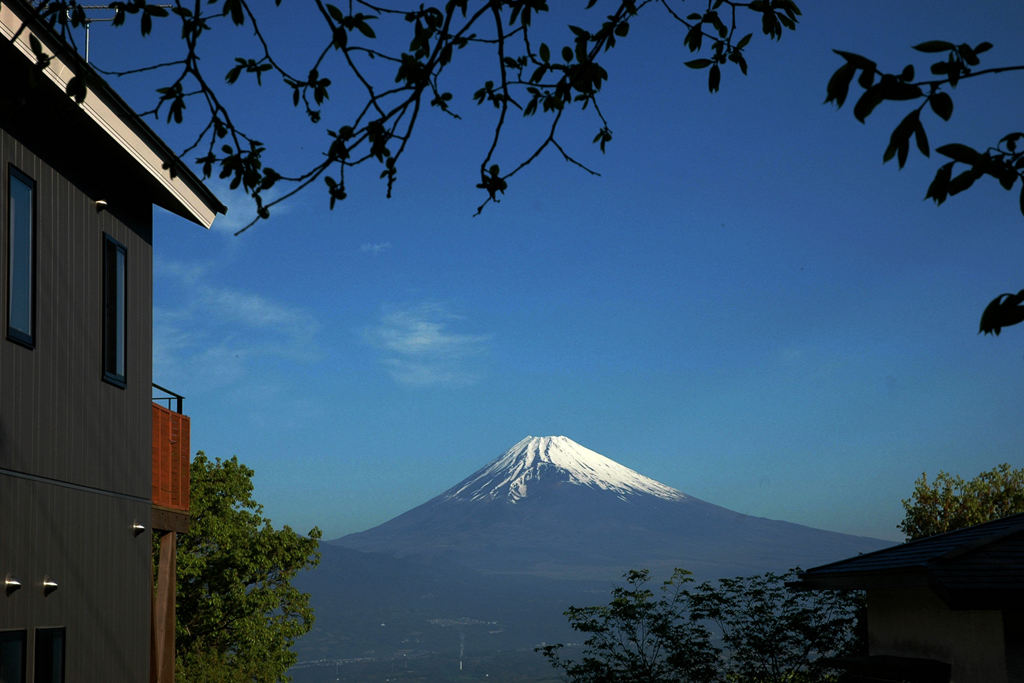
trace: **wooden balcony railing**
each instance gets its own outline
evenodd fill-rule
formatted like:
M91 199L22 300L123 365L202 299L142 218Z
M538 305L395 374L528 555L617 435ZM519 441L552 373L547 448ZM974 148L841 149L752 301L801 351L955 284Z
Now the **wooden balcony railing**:
M151 522L154 538L159 538L158 568L154 587L150 647L150 681L154 683L173 682L175 661L175 626L177 537L179 533L187 533L190 525L190 418L182 413L182 396L155 384L154 389L168 395L154 397L152 405L152 496ZM167 400L167 407L156 404L157 400Z
M152 408L152 505L188 513L190 504L190 420L188 416L153 403Z

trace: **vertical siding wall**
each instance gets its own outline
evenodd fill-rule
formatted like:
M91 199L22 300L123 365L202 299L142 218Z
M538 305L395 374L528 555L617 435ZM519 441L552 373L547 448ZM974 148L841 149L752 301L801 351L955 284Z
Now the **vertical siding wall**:
M0 577L8 574L22 581L23 588L8 595L0 593L0 629L27 629L30 675L35 628L65 626L67 681L140 681L148 676L151 551L151 533L134 533L133 522L149 527L151 482L151 374L152 319L151 210L144 197L129 194L90 197L8 133L0 130L0 437ZM7 187L9 162L36 182L35 348L28 349L6 340L7 292ZM119 388L102 381L102 249L104 232L126 245L128 259L127 388ZM58 582L59 588L46 596L41 585L44 575ZM112 210L97 213L94 199L107 199Z
M28 656L31 661L35 628L65 627L67 682L134 682L148 679L151 545L150 533L134 534L130 523L149 514L149 507L127 499L104 496L42 482L0 475L0 508L5 518L0 523L0 575L9 574L22 582L23 588L6 595L0 592L0 629L26 629L28 633ZM55 591L44 595L41 583L45 576L59 583Z
M0 172L3 176L3 227L0 296L3 310L1 338L6 336L7 277L7 240L6 215L8 162L36 181L36 344L29 350L0 338L0 467L144 498L149 496L150 403L152 375L152 250L148 208L123 207L128 214L142 214L131 228L118 220L113 211L97 212L92 201L103 197L89 197L4 132L0 132ZM127 246L128 320L127 387L122 389L102 381L102 249L104 232ZM118 199L105 197L116 210Z

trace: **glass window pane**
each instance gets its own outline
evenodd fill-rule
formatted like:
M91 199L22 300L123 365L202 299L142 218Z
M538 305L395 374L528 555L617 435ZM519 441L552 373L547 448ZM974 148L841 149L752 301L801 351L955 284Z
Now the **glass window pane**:
M113 383L123 386L125 382L126 370L126 332L127 314L126 251L124 246L107 236L104 243L103 282L103 362L104 378Z
M34 679L35 683L64 683L65 632L63 628L36 629L35 642L35 668Z
M116 330L114 341L115 349L115 372L120 376L124 376L125 372L126 294L125 251L119 249L116 253Z
M0 683L25 683L25 655L26 633L23 629L18 631L6 631L0 632Z
M34 221L33 182L12 169L9 175L9 289L8 312L8 334L22 341L32 342L34 310L33 263Z

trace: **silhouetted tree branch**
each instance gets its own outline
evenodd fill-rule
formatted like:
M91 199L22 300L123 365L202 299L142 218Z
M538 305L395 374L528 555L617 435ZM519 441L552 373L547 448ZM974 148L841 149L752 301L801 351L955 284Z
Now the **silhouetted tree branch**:
M277 0L273 8L245 0L174 0L170 8L144 0L121 0L110 3L114 26L137 24L142 35L151 34L155 21L175 21L180 29L177 55L156 64L104 71L107 75L162 74L155 104L142 115L188 126L196 133L181 152L207 179L215 175L253 198L256 217L239 232L268 217L272 208L321 181L331 208L348 196L347 175L357 168L375 169L390 198L406 150L426 112L434 110L459 120L461 106L449 86L453 65L473 64L481 83L471 101L493 111L493 129L481 157L477 187L485 194L477 213L506 193L510 181L550 149L584 172L596 174L561 137L566 122L584 118L597 128L592 141L603 151L614 136L599 101L608 74L602 64L636 24L665 19L679 27L685 49L695 56L684 65L707 72L708 91L717 92L728 64L747 74L746 50L756 32L775 40L796 27L801 12L793 0L592 0L574 13L576 24L558 25L546 0L437 0L410 10L397 4L356 0L333 3L315 0L317 21L305 28L305 54L287 56L307 66L288 69L277 56L281 47L264 28L287 9ZM882 158L906 165L912 144L926 157L932 149L925 125L929 113L948 121L954 110L953 94L962 83L1024 70L1024 65L980 66L991 45L931 40L913 46L916 51L933 57L924 79L912 63L890 73L866 56L836 49L843 62L828 81L826 100L842 108L852 89L859 90L851 111L863 123L884 101L908 102L911 108L891 133ZM244 128L245 113L229 106L225 90L238 83L255 83L259 88L272 81L281 85L303 121L323 134L323 145L294 167L282 171L264 162L269 148ZM956 142L934 148L948 160L939 166L925 196L940 204L989 175L1010 191L1024 175L1024 132L1011 131L982 147ZM78 0L37 0L33 9L74 45L73 29L90 21ZM985 309L979 332L995 333L1024 319L1017 295L1001 294ZM206 73L198 53L211 42L231 45L239 54L221 79ZM509 121L513 114L538 121L531 144L507 144ZM83 84L74 78L67 89L76 100L86 96ZM330 105L330 95L340 90L344 106ZM49 58L35 45L37 61L44 66ZM1018 200L1024 213L1024 179Z
M216 175L253 197L257 217L238 232L269 216L271 209L322 178L331 208L347 197L346 173L364 165L376 166L389 197L394 189L402 158L424 112L430 108L459 119L456 100L447 83L454 63L482 64L485 74L471 99L478 105L493 105L493 134L480 162L478 187L485 196L477 211L500 199L512 179L551 147L567 162L594 174L560 138L560 129L568 117L590 116L596 124L595 142L603 152L613 133L598 103L607 74L601 63L639 20L656 21L657 13L680 27L687 50L701 56L686 65L708 71L708 90L718 91L724 66L732 62L743 74L748 70L744 52L756 29L742 33L742 24L756 22L762 34L774 40L795 27L801 11L792 0L699 0L588 0L574 24L552 30L548 0L449 0L407 9L404 5L353 0L336 4L315 0L320 22L306 29L307 68L287 70L276 55L278 50L264 26L286 9L276 0L277 11L245 0L175 0L169 10L147 0L111 2L114 26L137 24L142 35L151 34L156 21L176 21L180 28L179 55L155 65L105 71L107 75L163 74L155 105L142 115L195 127L195 138L181 153L191 154L205 179ZM297 168L282 172L266 164L267 145L247 132L237 115L225 104L224 89L245 80L261 85L272 79L281 84L307 123L324 132L324 146ZM34 9L74 44L73 29L90 21L79 0L39 0ZM203 46L213 40L234 45L238 55L221 81L206 72L199 56ZM502 147L512 113L546 120L532 145L515 149ZM327 106L339 83L358 84L344 87L345 113ZM542 22L545 36L561 33L562 48L534 38L535 27Z
M911 147L911 139L921 155L930 156L930 145L922 116L927 108L942 121L949 121L954 111L953 94L961 83L982 77L1024 70L1024 65L1008 65L979 69L982 55L994 46L985 41L974 45L931 39L913 46L915 51L940 57L929 65L928 73L938 78L917 78L914 64L907 64L898 73L881 70L875 61L855 53L835 50L844 61L828 82L826 100L841 108L847 99L851 86L861 91L853 107L853 115L863 123L884 101L911 102L913 106L892 132L883 156L884 163L896 157L900 168L905 167ZM1012 190L1020 179L1019 209L1024 214L1024 132L1011 131L981 150L962 143L949 143L934 149L949 160L938 168L925 196L941 205L949 197L963 192L984 176L993 177L1005 190ZM981 317L979 333L999 335L1001 328L1024 321L1024 309L1019 306L1024 297L1023 290L1017 294L1001 294L989 303Z

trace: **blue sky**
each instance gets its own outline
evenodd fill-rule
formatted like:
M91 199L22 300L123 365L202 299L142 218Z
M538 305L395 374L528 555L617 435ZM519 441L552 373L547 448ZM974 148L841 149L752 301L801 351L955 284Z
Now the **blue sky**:
M328 538L368 528L429 499L491 460L525 435L563 435L687 493L741 512L896 540L901 504L920 472L948 471L970 476L1004 461L1021 465L1024 430L1019 396L1024 376L1024 330L1010 329L998 338L977 336L977 319L989 298L1023 286L1024 221L1013 195L989 181L939 207L922 199L937 163L914 154L905 170L880 163L889 132L907 110L889 103L865 125L823 103L827 79L841 63L831 48L861 52L896 70L917 56L908 46L929 39L995 43L991 63L1020 62L1019 30L1024 11L1014 3L912 2L805 3L799 29L778 43L754 40L748 78L727 70L720 94L708 95L703 73L682 67L681 39L659 21L635 22L629 37L608 59L604 107L616 137L603 156L589 143L596 127L588 120L568 136L576 152L603 174L595 179L549 153L513 181L504 200L476 217L475 167L487 146L491 112L469 100L480 79L461 78L452 84L463 123L436 116L425 121L401 168L394 198L387 200L374 174L351 181L351 197L330 212L320 191L307 192L239 238L231 235L248 216L244 200L211 183L232 210L209 233L158 210L155 218L154 381L186 394L194 447L223 458L235 454L254 469L257 494L273 521L303 530L318 524ZM933 147L953 140L982 146L1019 126L1020 76L963 84L951 123L925 117ZM255 99L246 105L281 164L314 148L316 138ZM92 33L97 64L119 38L101 25ZM141 110L145 86L115 82ZM300 43L300 16L290 11L283 26Z

